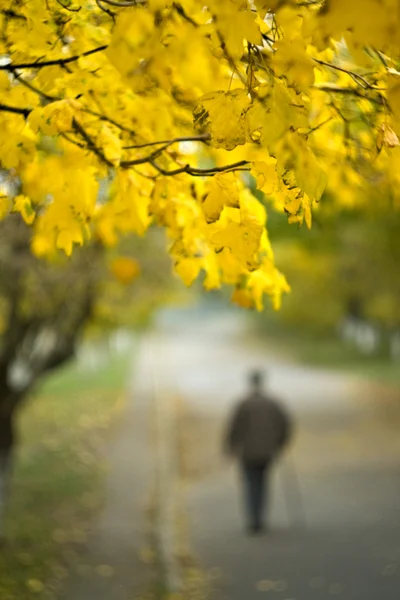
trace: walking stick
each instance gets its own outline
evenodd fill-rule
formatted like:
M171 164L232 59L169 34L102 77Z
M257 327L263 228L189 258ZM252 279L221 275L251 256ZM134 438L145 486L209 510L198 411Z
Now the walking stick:
M307 522L305 508L297 471L292 453L284 460L284 470L282 473L283 493L285 501L288 518L292 525L292 526L296 525L303 528L307 528Z

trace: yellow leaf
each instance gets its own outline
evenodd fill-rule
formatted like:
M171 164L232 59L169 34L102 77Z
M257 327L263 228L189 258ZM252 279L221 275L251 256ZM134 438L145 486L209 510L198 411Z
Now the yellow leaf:
M244 308L253 308L254 304L252 299L248 291L244 288L236 288L233 293L231 299L232 302Z
M247 282L247 288L257 310L262 311L264 307L263 300L264 295L270 296L272 300L275 309L279 309L282 294L291 291L284 277L275 267L271 260L265 259L260 267L252 272L249 276Z
M278 180L276 172L276 160L272 160L268 163L265 161L257 161L253 162L252 174L255 176L256 180L257 189L263 191L266 195L270 195L277 189L278 185Z
M391 86L388 92L388 99L391 110L394 116L395 121L399 124L400 122L400 83L398 83L398 77L395 77L395 84Z
M98 146L102 149L105 156L107 160L111 162L114 166L118 166L121 158L122 151L121 144L121 140L118 134L111 129L107 124L103 124L100 131L97 141Z
M212 139L212 143L215 148L224 148L229 151L246 142L246 126L245 113L250 104L250 100L245 90L241 89L237 89L227 92L219 91L210 93L201 97L193 112L195 126L201 128L208 125Z
M53 235L35 232L32 240L31 247L33 254L41 258L46 256L50 254L54 249L54 245Z
M1 194L0 197L0 220L4 219L9 213L9 212L11 208L11 201L9 197L5 194Z
M292 216L298 214L302 205L302 195L299 190L290 191L287 195L285 199L284 210Z
M211 237L211 242L217 252L227 247L237 259L245 265L249 267L254 266L256 259L256 255L259 249L263 226L255 219L250 216L242 218L240 215L233 215L227 212L225 208L219 221L212 227L215 227L214 232Z
M175 271L184 282L186 286L190 286L195 280L198 276L201 268L201 260L198 258L183 258L176 263L174 269Z
M206 273L206 276L203 284L205 289L208 290L218 289L221 285L221 281L220 270L217 257L214 253L210 252L203 260L202 266Z
M124 284L128 284L132 282L140 273L140 269L137 261L129 257L119 257L111 262L111 270L113 274L120 282Z
M307 54L305 44L301 39L289 40L285 39L275 42L276 51L273 57L273 64L275 69L275 73L280 76L285 77L289 84L300 90L305 90L314 84L314 63L311 57Z
M303 202L303 206L304 218L306 222L308 229L311 229L312 221L311 203L308 197L306 196L305 195Z
M254 3L257 9L260 14L260 16L264 17L267 11L275 12L274 11L285 1L283 0L254 0Z
M154 18L152 12L141 9L123 11L118 15L111 40L107 50L107 55L111 62L120 73L124 77L129 81L135 76L135 71L140 67L140 63L152 49L145 45L149 41L154 30Z
M327 175L323 168L321 167L314 154L304 143L301 143L298 148L295 170L296 180L298 185L303 192L307 194L311 201L318 202L320 199L327 185Z
M28 118L28 123L34 132L40 131L46 135L55 135L59 133L70 132L72 129L73 119L79 114L80 104L75 100L64 99L52 102L43 107L35 108L30 114Z
M144 188L140 186L134 174L129 171L119 171L116 180L116 194L113 200L116 210L122 217L122 221L120 224L121 230L132 231L140 235L144 234L150 223L150 219L148 211L150 200L147 194L141 194Z
M5 71L1 71L0 74L0 90L3 94L3 92L7 92L10 88L10 78L9 74Z
M56 247L64 251L67 256L71 256L74 244L82 245L84 241L82 231L78 225L79 224L71 224L69 229L64 229L60 231L57 237L56 242Z
M215 255L220 269L222 274L222 278L224 283L231 284L235 284L245 275L247 271L246 266L243 265L241 261L234 256L229 248L225 248L220 252Z
M219 217L224 206L228 206L236 208L239 207L239 196L237 179L233 173L228 173L224 174L218 174L214 176L210 184L208 193L202 204L202 209L208 223L209 222L216 221Z
M30 200L27 196L23 195L19 195L14 198L13 203L13 212L19 212L27 224L30 225L34 222L36 216Z
M376 144L379 151L384 147L392 148L400 144L398 137L392 128L385 123L382 123L377 135Z
M241 10L244 4L240 8L231 3L226 3L219 0L214 0L213 7L217 14L218 30L230 56L240 58L243 53L245 40L257 45L261 44L261 37L259 28L255 20L254 14L249 9Z

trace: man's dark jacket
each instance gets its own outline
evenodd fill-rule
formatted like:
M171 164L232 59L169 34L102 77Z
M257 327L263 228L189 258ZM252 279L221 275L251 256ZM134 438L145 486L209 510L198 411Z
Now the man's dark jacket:
M291 425L288 417L285 412L276 401L258 392L252 394L238 404L230 421L225 442L227 451L248 462L257 462L269 460L279 454L290 438L291 432Z

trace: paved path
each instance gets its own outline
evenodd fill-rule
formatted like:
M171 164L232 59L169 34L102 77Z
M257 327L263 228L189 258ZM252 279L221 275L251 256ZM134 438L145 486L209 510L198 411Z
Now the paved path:
M185 402L190 425L185 437L190 470L197 461L202 478L191 483L187 493L194 547L204 567L222 572L214 598L221 600L251 600L263 595L284 600L323 600L337 596L346 600L398 600L400 596L400 449L398 423L388 422L368 396L368 387L348 376L289 363L274 355L269 347L248 341L241 327L241 320L223 313L199 318L196 312L178 312L161 314L154 343L157 351L154 361L161 384L178 394ZM219 432L234 399L240 396L247 371L255 367L266 368L270 375L270 387L285 403L297 420L297 436L291 453L276 471L271 520L272 532L266 537L248 538L242 530L235 469L219 460Z
M149 522L146 515L154 485L153 476L154 471L151 426L152 399L149 370L150 366L146 342L140 346L128 395L126 406L105 457L108 464L107 496L103 512L94 526L86 552L71 574L71 578L65 590L65 600L140 600L147 597L154 587L152 569L145 558L150 540Z

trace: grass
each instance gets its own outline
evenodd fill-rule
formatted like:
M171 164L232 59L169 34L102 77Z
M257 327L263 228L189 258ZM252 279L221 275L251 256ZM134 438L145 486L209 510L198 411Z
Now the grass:
M311 335L301 330L297 331L293 330L289 331L272 328L264 333L269 346L305 364L326 368L350 372L361 377L379 382L395 385L400 385L400 366L398 362L390 361L387 357L378 355L368 356L361 355L357 349L333 336Z
M105 467L101 459L107 437L123 404L124 392L130 362L129 357L110 356L104 365L96 371L80 368L74 363L53 374L21 410L18 423L20 441L17 449L12 486L12 500L7 518L8 543L0 551L0 600L52 599L56 597L69 575L68 568L78 560L87 538L90 525L102 504Z

